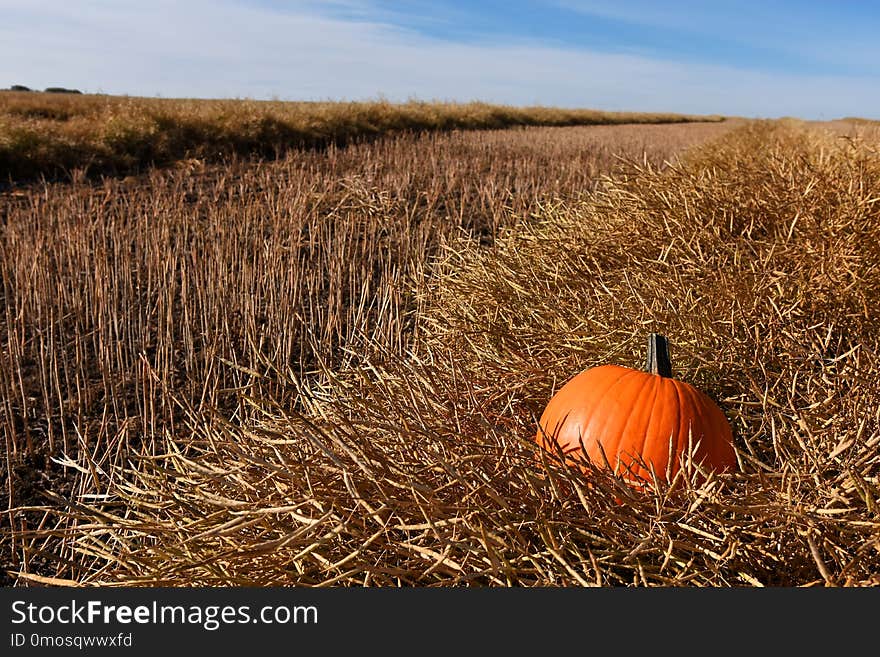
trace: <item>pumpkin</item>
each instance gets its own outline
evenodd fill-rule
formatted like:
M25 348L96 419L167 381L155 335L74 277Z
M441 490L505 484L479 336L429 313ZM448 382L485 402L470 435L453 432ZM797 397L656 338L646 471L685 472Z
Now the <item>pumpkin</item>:
M541 447L586 471L593 467L611 467L630 483L643 484L652 480L652 469L659 480L671 481L690 454L690 463L699 464L704 470L723 472L733 470L736 464L731 427L721 409L705 394L690 384L673 378L667 339L653 332L649 337L645 371L609 364L587 369L566 382L550 400L540 419L536 440Z

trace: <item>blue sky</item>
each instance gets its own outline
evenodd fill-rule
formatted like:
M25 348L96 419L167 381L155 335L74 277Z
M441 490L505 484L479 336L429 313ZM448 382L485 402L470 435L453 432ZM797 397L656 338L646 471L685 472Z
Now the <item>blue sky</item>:
M374 98L470 101L607 109L830 119L842 116L880 116L880 2L775 2L604 0L412 1L362 0L0 0L0 87L22 84L35 88L66 86L89 92L171 97L226 97L297 100L357 100Z

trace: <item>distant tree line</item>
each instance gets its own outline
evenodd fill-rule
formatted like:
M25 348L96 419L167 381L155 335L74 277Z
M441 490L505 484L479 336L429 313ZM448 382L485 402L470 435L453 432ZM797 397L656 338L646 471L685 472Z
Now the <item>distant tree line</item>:
M44 93L62 93L81 94L82 92L77 89L71 89L60 87L49 87L43 90ZM9 87L9 91L15 91L24 92L37 91L39 90L34 90L24 85L15 84Z

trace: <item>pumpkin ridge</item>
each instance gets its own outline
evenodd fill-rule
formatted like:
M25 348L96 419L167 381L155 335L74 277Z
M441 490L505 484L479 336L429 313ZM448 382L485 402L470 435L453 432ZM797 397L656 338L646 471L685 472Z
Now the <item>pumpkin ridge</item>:
M695 416L691 430L694 442L699 440L699 448L695 443L694 456L695 460L703 451L704 455L703 462L709 455L709 446L708 442L711 438L706 431L711 431L714 423L708 421L705 411L705 402L700 396L696 388L692 386L687 386L687 393L691 398ZM694 422L697 422L702 429L702 435L698 437L693 429Z
M633 415L639 412L641 405L637 403L648 386L656 383L653 375L638 370L634 370L638 373L646 375L641 387L633 397L636 403L631 406L633 406L623 425L618 433L622 436L626 436L626 430L629 425ZM623 452L628 456L636 460L644 449L644 439L647 435L647 430L642 440L642 445L638 451ZM615 456L617 459L616 467L620 465L620 458L621 452L619 447ZM630 464L627 469L630 475L635 475L631 472L633 464ZM656 399L658 393L654 390L654 398Z
M635 395L632 398L636 400L641 396L648 383L652 383L652 379L651 375L647 375L647 380L643 380L642 384ZM628 427L634 413L632 407L621 430L617 432L620 436L625 436L626 428ZM620 439L615 446L616 450L614 457L616 460L612 469L616 469L620 462L620 446L619 448ZM601 437L611 418L606 417L605 422L602 426L602 431L598 433L597 441L602 445L602 449L605 450L605 445L602 444ZM646 373L637 370L631 370L630 373L642 375ZM606 457L610 457L609 456L606 450Z
M704 392L695 388L694 391L695 396L700 399L700 408L704 413L712 429L714 437L716 431L723 427L722 420L727 424L727 427L730 431L730 425L719 405L710 397ZM706 455L708 459L715 461L719 456L722 460L727 461L727 454L728 450L724 449L725 442L714 439L706 443ZM731 459L734 463L736 458L733 446L733 438L731 429L729 446Z
M617 366L624 370L617 379L616 379L602 392L600 397L592 402L592 406L589 413L581 423L583 430L579 432L579 442L583 442L585 448L587 443L584 439L586 431L592 422L597 409L601 407L601 403L606 398L610 391L622 381L622 379L631 374L637 372L628 368ZM580 448L578 444L578 449Z
M649 408L650 409L647 421L644 427L644 433L642 437L641 444L638 451L639 461L633 464L636 468L644 469L652 464L645 457L645 449L651 429L651 421L657 406L657 398L660 394L662 390L664 382L662 376L652 374L651 378L657 377L660 379L652 381L657 385ZM650 468L648 472L650 475Z
M673 426L676 427L674 437L670 435L670 440L672 451L669 457L672 463L667 464L667 478L671 478L678 470L679 464L678 464L680 452L679 445L683 433L682 426L684 419L684 412L683 414L684 403L681 390L683 382L674 381L673 386L675 390L677 402L676 413L676 421Z
M593 420L593 416L602 406L602 401L606 398L613 388L617 385L627 376L631 374L645 374L642 371L625 368L627 371L603 392L601 397L593 404L592 413L590 413L590 421L584 423L584 429L588 431ZM605 422L602 423L601 430L589 432L595 436L595 440L601 447L609 461L609 466L611 463L611 457L608 453L602 440L602 437L609 422L615 418L607 413L605 413ZM619 462L620 458L619 440L617 445L615 445L616 451L614 456ZM635 398L637 399L645 388L645 383L643 382ZM632 410L626 418L625 428L632 416ZM623 432L617 432L622 436Z

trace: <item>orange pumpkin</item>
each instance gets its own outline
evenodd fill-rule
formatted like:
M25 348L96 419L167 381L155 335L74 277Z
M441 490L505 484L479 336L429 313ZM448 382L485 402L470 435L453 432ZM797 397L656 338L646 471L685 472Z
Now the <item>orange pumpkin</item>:
M666 338L657 334L650 334L646 372L616 365L603 365L589 369L573 377L552 397L542 415L536 438L538 445L586 471L591 467L611 466L630 482L651 481L651 468L659 479L670 481L678 471L683 458L690 454L692 463L700 463L704 469L720 472L732 470L736 465L731 428L723 412L709 397L695 387L673 378Z

